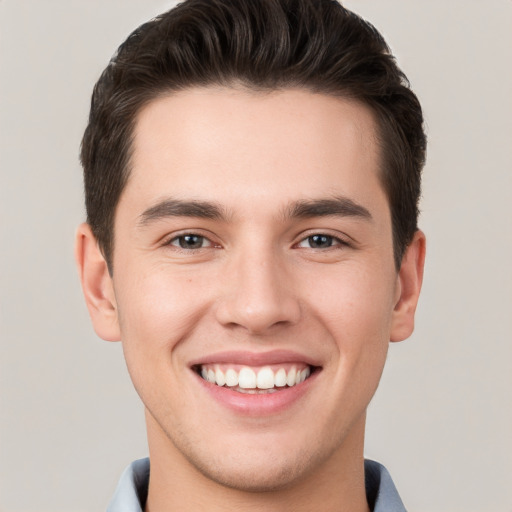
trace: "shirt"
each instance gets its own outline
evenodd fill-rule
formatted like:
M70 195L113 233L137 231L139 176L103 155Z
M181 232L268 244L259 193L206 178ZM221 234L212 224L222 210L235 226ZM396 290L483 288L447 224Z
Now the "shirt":
M106 512L142 512L147 498L150 468L149 459L145 458L135 461L124 471L108 508ZM367 499L370 509L374 512L407 512L397 491L389 473L384 466L374 461L365 460L365 483Z

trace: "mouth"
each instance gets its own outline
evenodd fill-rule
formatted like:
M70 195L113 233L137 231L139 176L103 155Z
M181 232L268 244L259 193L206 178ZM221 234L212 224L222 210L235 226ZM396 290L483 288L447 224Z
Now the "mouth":
M304 363L286 363L261 366L251 366L226 363L222 364L198 364L193 366L193 370L204 380L216 386L244 394L267 394L274 393L297 386L311 377L320 368Z

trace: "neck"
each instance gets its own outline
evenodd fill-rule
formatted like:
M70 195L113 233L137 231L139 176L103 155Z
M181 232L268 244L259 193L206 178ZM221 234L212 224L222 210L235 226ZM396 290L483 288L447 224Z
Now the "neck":
M283 512L291 510L302 512L320 509L324 512L369 512L365 491L363 447L365 418L364 414L345 438L342 445L324 462L290 484L278 489L263 490L258 492L232 488L215 481L206 476L177 449L150 414L146 412L146 417L151 465L150 481L145 512L169 512L180 510L191 512L206 510L210 512L226 512L243 510L250 512Z

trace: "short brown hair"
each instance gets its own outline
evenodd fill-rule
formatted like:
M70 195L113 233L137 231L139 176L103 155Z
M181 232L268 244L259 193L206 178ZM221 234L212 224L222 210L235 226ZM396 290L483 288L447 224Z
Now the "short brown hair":
M84 173L87 218L112 273L113 231L115 209L130 173L130 158L134 125L137 114L143 106L160 95L196 86L220 85L231 86L235 85L255 90L271 90L301 88L315 92L355 99L369 106L376 115L382 156L381 180L389 201L392 220L395 265L399 268L403 254L417 229L418 206L422 168L425 160L426 143L421 107L383 38L373 26L334 0L187 0L174 8L137 28L120 47L102 74L94 89L89 120L82 142L81 157Z

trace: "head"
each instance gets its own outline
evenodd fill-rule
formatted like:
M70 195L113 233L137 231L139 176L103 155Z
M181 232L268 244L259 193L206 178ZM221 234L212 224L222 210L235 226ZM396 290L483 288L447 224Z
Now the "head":
M297 0L227 1L189 0L135 30L121 46L96 84L92 98L89 122L83 138L81 156L84 172L87 217L112 273L112 255L115 245L114 221L117 204L129 178L133 135L136 117L143 107L158 97L198 86L219 86L243 88L254 91L274 91L297 88L318 93L356 100L369 107L375 116L380 154L379 178L387 195L392 219L394 260L398 270L403 255L417 228L420 177L425 158L426 141L420 104L408 85L406 77L398 67L385 41L374 27L333 0Z
M121 340L130 375L146 407L154 483L163 467L198 485L199 475L226 488L248 491L284 490L300 483L304 493L316 477L316 493L344 464L351 475L362 469L354 454L361 456L366 408L378 384L390 341L400 341L410 335L422 278L424 237L416 228L420 175L425 149L421 108L377 31L332 0L190 0L136 30L121 47L95 87L90 118L82 148L89 224L79 231L77 255L87 301L97 333L106 340Z

